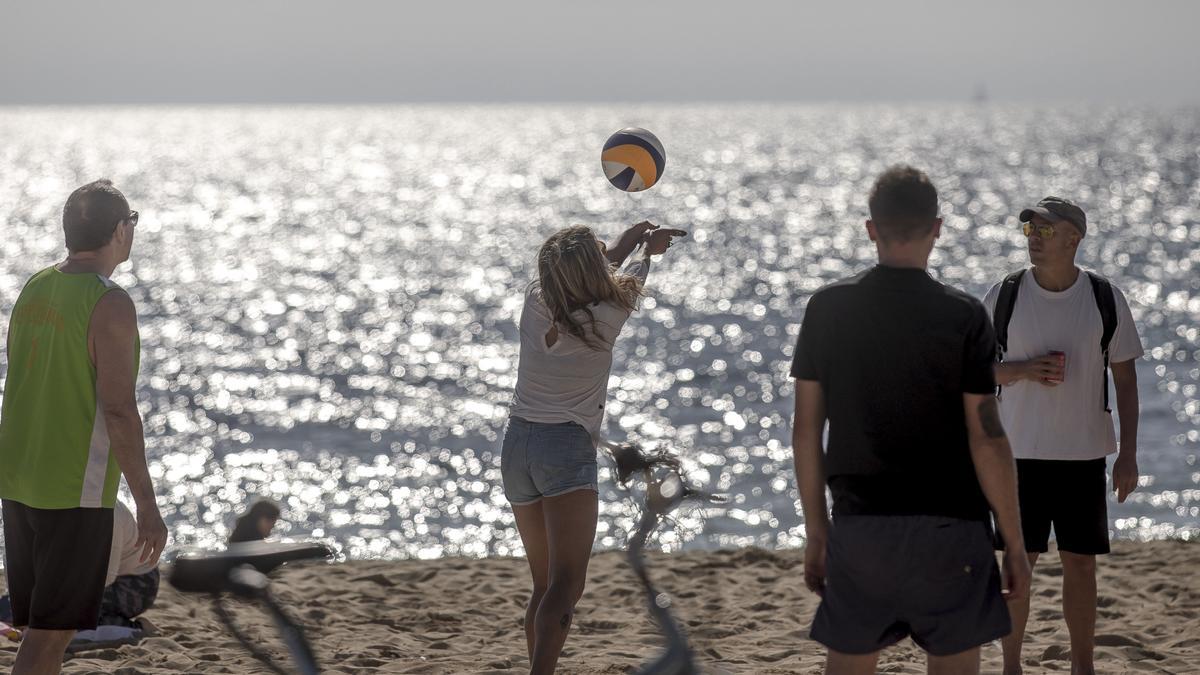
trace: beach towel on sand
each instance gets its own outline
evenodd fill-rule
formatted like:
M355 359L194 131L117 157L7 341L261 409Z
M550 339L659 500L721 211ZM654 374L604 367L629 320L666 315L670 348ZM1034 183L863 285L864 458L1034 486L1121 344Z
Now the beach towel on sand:
M81 651L119 646L129 644L134 644L145 638L154 636L158 634L156 627L144 617L131 620L132 626L102 625L93 630L77 631L67 649L67 653L76 653Z

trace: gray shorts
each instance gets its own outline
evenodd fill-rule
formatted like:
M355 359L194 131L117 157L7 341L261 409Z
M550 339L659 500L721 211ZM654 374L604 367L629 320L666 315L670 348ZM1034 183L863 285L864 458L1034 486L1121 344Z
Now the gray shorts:
M581 489L598 490L596 449L588 432L576 422L552 423L532 422L510 415L503 439L501 465L504 494L509 502L515 505L531 504L545 497L551 497Z
M951 656L1007 635L1011 629L1009 613L1001 594L1001 585L988 523L935 516L861 516L835 516L827 544L826 589L813 623L810 637L829 648L845 654L872 654L909 636L930 655Z

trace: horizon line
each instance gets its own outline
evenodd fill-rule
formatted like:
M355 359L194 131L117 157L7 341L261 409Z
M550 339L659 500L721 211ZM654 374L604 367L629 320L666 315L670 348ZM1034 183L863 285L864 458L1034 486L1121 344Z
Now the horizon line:
M714 99L546 99L524 98L502 99L363 99L325 100L293 99L187 99L99 100L0 100L0 108L31 107L223 106L302 106L307 107L404 106L495 106L518 105L573 106L643 105L684 106L741 105L751 106L772 105L833 105L890 106L936 104L955 104L980 108L1009 106L1034 103L1041 107L1053 107L1075 105L1120 108L1175 108L1200 107L1200 98L1151 101L1144 99L1132 104L1125 98L991 98L981 101L963 97L949 98L877 99L772 99L768 98Z

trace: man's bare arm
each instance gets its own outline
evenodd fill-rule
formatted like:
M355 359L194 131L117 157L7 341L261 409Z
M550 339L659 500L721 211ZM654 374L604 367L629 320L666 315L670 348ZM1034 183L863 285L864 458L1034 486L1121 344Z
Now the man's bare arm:
M1129 493L1136 489L1138 480L1137 449L1137 435L1139 423L1140 407L1135 363L1133 359L1111 364L1117 403L1117 409L1120 426L1120 436L1119 453L1113 467L1113 487L1119 502L1124 502Z
M1010 545L1023 544L1020 527L1015 464L1010 446L1000 418L996 399L993 395L963 394L971 454L979 483L996 517L998 527L1006 543Z
M1015 461L1000 416L996 398L990 394L985 395L964 393L963 398L971 454L978 481L995 517L996 523L1006 547L1005 556L1005 579L1010 599L1021 597L1028 591L1029 568L1020 521Z
M796 380L796 401L793 431L793 452L799 492L804 513L806 530L810 539L814 536L823 537L828 533L828 514L825 490L826 478L824 468L823 433L825 422L825 407L823 393L819 382L808 380Z
M823 593L825 581L825 554L829 528L829 520L825 488L826 480L824 466L823 434L826 417L824 398L820 383L816 381L796 379L796 400L793 424L793 455L805 526L806 535L804 579L807 587L818 594Z
M1137 445L1137 434L1139 423L1140 409L1135 360L1130 360L1111 364L1117 403L1117 409L1120 426L1120 451L1124 453L1128 450L1136 453Z
M145 455L143 428L135 397L137 320L133 302L125 292L113 291L104 295L94 308L89 329L90 345L97 372L97 388L100 405L110 440L110 446L135 501L139 531L139 545L144 545L143 561L152 557L156 560L165 545L167 534L159 513Z
M995 379L1000 386L1009 386L1022 380L1028 380L1045 384L1049 384L1046 379L1055 380L1062 377L1063 371L1059 364L1058 357L1053 355L1046 355L1032 359L1019 361L1009 361L997 362L993 368Z

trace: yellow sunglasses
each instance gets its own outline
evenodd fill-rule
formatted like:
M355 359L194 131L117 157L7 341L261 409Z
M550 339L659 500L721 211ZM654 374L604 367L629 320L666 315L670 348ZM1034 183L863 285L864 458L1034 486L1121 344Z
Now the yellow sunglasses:
M1054 237L1055 230L1053 225L1036 225L1031 222L1024 222L1022 225L1024 236L1029 237L1035 230L1041 239L1048 240Z

